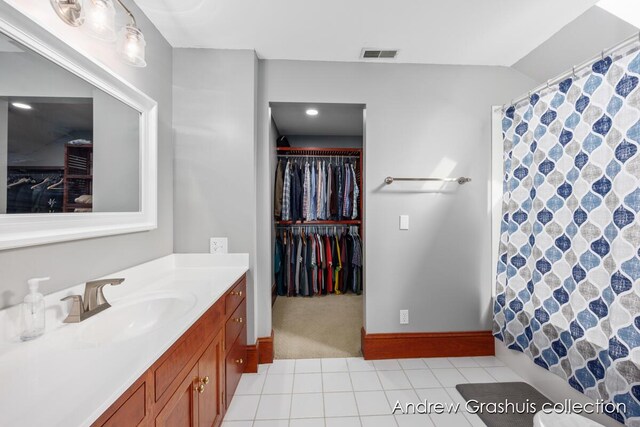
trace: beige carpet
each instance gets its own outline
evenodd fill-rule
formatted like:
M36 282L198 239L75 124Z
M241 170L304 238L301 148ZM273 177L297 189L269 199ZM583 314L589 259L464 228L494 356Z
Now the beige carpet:
M290 359L361 356L361 330L363 323L363 297L351 294L345 295L329 295L318 297L278 297L273 308L274 347L276 359Z

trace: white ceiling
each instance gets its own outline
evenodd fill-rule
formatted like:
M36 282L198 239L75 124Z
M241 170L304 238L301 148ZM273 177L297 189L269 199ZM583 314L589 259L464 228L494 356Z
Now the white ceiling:
M360 104L336 104L324 103L320 104L294 103L271 103L271 113L280 134L288 136L299 135L363 136L363 112L364 106ZM318 110L318 116L308 116L305 111L310 108Z
M393 0L327 0L321 1L285 0L134 0L174 47L189 47L235 49L255 49L260 58L275 59L337 61L358 61L361 49L365 47L401 49L395 62L408 63L495 65L511 66L594 4L597 0Z

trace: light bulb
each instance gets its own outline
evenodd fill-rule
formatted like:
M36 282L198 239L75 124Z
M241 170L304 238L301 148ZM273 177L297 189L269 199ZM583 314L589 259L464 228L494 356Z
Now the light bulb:
M146 67L145 54L145 48L146 44L143 33L136 27L132 25L128 25L123 28L119 35L118 50L124 62L130 65L138 67Z
M115 9L112 0L85 0L85 22L82 28L90 35L101 40L112 42L116 39L115 22Z

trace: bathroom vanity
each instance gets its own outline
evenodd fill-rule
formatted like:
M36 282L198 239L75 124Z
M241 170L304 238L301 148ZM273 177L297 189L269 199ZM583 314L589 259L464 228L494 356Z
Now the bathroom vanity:
M82 292L83 284L46 296L47 314L47 332L40 338L24 343L17 338L19 306L0 311L0 324L8 326L2 332L0 344L0 425L43 426L130 426L141 425L168 426L219 426L247 363L246 278L249 257L244 254L217 255L201 254L175 254L109 275L126 278L122 285L103 288L111 307L80 323L64 324L69 307L59 299Z
M106 411L94 422L93 426L114 426L146 424L158 426L218 426L221 422L226 408L230 402L246 363L246 277L243 276L183 335Z

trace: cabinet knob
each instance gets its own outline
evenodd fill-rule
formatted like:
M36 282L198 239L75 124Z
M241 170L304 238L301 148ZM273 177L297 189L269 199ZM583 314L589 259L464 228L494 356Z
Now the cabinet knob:
M202 380L202 384L206 385L207 384L211 381L210 380L209 376L205 376Z
M233 290L230 294L234 296L237 296L242 297L243 293L242 291L237 291L239 292L234 291Z
M241 317L237 318L234 318L233 320L238 323L243 323L243 318Z
M195 387L195 389L196 391L201 394L203 393L205 388L204 383L203 385L202 383Z
M242 363L243 365L244 361L241 357L240 359L236 359L235 363L236 361L236 363L241 365Z

